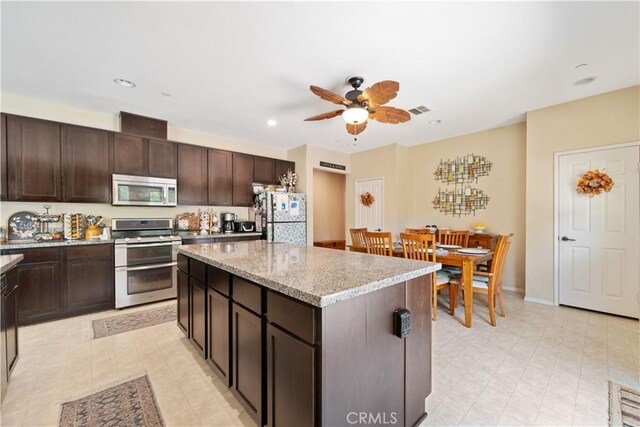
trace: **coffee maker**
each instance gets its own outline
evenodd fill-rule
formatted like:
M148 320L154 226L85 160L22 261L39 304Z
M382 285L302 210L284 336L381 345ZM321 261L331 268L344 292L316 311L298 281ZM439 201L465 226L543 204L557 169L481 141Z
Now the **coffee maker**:
M230 233L234 232L234 223L236 219L236 214L232 213L222 213L221 215L222 225L222 229L224 233Z

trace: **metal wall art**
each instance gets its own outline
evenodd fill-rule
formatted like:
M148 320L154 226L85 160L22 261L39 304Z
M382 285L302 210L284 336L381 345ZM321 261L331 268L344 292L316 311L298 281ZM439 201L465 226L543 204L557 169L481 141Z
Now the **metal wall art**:
M440 181L448 185L453 185L453 189L439 189L432 203L434 209L449 215L458 216L475 214L477 210L486 209L490 197L480 189L471 187L470 183L477 183L480 177L488 176L491 171L492 163L485 157L471 153L453 160L441 160L434 174L436 181Z
M459 185L477 182L479 177L488 176L491 170L492 164L486 157L471 153L462 157L458 157L454 160L441 160L434 174L436 181L441 181L447 184L455 184Z

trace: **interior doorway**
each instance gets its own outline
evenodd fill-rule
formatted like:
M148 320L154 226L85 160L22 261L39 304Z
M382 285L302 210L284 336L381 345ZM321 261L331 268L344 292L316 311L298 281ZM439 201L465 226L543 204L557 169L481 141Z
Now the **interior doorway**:
M323 246L332 245L334 244L329 242L342 242L330 247L338 249L344 249L345 233L345 207L346 175L315 169L313 171L313 195L314 199L313 206L313 235L314 245Z
M557 238L556 242L557 300L560 304L584 308L614 314L638 318L640 313L640 296L638 287L640 283L640 269L638 261L640 257L640 179L638 170L640 163L640 145L595 149L578 152L557 154L557 199L556 210ZM604 171L612 178L614 184L610 191L591 197L576 192L576 182L585 172L596 169Z

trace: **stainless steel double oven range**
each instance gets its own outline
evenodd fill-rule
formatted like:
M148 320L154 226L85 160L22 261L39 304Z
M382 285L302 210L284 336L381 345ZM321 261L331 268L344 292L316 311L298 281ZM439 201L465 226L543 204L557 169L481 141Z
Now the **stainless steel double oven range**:
M177 294L177 248L181 243L181 237L173 235L173 219L112 219L112 234L115 242L115 307L119 308L166 299L175 298Z

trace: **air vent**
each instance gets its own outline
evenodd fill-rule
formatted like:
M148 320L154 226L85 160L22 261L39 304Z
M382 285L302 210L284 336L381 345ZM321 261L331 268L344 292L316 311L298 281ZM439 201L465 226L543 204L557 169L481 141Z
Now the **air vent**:
M423 105L407 110L410 112L415 115L417 115L431 111L431 109Z

